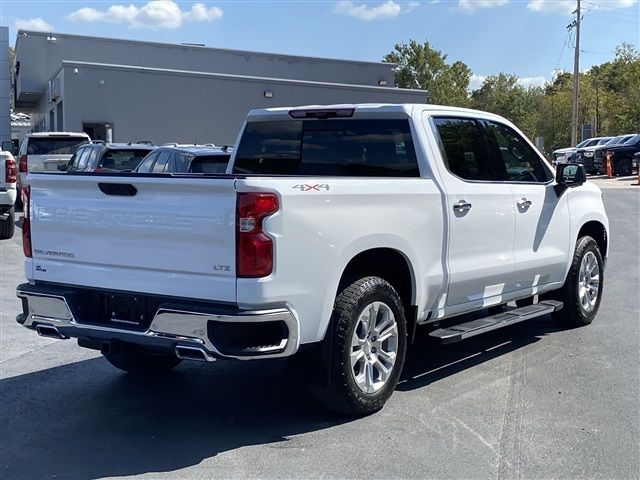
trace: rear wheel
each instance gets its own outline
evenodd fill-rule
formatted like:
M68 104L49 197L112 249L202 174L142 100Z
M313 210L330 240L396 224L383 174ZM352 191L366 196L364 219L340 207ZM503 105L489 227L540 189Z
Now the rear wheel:
M618 176L628 176L632 175L632 162L630 158L623 158L618 162L616 166L616 170L615 174Z
M103 354L107 361L117 368L126 372L138 375L157 375L165 373L169 371L181 363L182 360L172 355L162 354L156 354L144 352L119 352L115 353L109 353Z
M393 392L398 382L404 362L407 340L406 322L402 303L399 296L391 284L378 277L365 277L354 282L342 290L336 299L332 320L334 325L332 343L333 347L330 362L330 381L327 387L311 387L316 400L328 409L350 415L367 415L380 410Z
M604 279L603 274L603 259L597 243L591 236L584 236L577 241L574 255L571 266L564 285L560 290L546 294L543 298L552 298L562 301L564 305L562 310L553 313L553 317L562 325L571 326L582 326L590 324L597 314L602 296Z
M13 237L15 230L15 209L13 205L8 212L8 216L5 220L0 220L0 240L9 239Z

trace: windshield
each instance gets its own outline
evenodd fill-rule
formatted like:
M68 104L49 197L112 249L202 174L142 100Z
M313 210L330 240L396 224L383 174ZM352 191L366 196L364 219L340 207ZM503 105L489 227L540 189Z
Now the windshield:
M576 145L576 148L581 148L587 146L588 146L591 141L591 139L586 139Z
M226 172L228 161L231 155L215 155L211 156L195 156L191 162L189 170L192 173L219 174L223 174Z
M598 141L597 145L602 145L606 144L613 139L611 138L613 137L604 137Z
M27 155L73 155L79 146L89 143L87 137L78 137L67 136L63 137L32 137L28 139Z
M630 144L634 144L640 140L640 135L632 135L634 136L626 137L625 138L621 143Z

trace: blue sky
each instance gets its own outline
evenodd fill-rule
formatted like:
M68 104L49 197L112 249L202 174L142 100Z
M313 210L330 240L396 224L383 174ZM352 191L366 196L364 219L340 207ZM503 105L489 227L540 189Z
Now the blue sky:
M399 42L427 40L436 48L447 54L450 61L460 60L468 64L474 74L472 86L478 86L484 76L502 71L519 75L525 84L537 84L550 79L556 69L572 70L573 60L572 39L565 28L572 20L575 0L442 0L410 1L390 0L378 1L284 0L278 1L232 0L211 2L158 0L136 2L112 0L92 1L85 0L63 1L0 0L0 24L10 27L10 38L14 39L18 28L78 34L178 43L182 42L201 43L214 47L338 58L378 61ZM622 42L628 42L638 47L640 43L640 5L637 0L583 0L584 16L581 46L581 70L613 58L614 48Z

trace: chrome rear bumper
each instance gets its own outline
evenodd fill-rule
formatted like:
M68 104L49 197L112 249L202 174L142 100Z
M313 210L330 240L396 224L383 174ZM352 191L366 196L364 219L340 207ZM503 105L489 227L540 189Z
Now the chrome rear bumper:
M178 346L202 348L211 357L233 358L244 360L263 358L287 357L295 353L299 346L299 325L296 316L286 306L261 310L239 310L232 313L221 311L217 313L213 307L206 312L175 308L175 302L166 302L170 306L158 308L148 328L144 331L137 331L79 322L73 315L74 308L64 294L54 294L48 287L39 290L37 286L25 284L17 287L16 295L23 301L23 313L19 315L16 320L25 327L34 330L38 327L47 326L53 327L60 334L60 338L83 338L106 342L119 341L146 347L174 351ZM282 322L285 326L281 340L233 352L224 349L211 335L210 322L227 324L233 329L234 325L261 324L268 322Z

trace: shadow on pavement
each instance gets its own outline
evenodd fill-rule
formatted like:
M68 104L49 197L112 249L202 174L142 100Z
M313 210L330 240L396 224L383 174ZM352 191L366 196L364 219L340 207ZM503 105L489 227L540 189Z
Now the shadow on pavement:
M285 362L275 361L255 363L219 362L212 365L184 363L166 377L155 379L140 379L117 371L100 357L10 378L0 381L1 400L0 425L2 478L87 478L91 479L159 472L171 472L197 464L219 453L251 445L278 444L284 446L290 436L332 427L352 420L323 411L307 396L305 388L286 381ZM548 316L516 327L490 333L455 345L443 346L434 345L422 334L415 348L410 352L398 390L404 391L416 389L537 341L556 328Z

